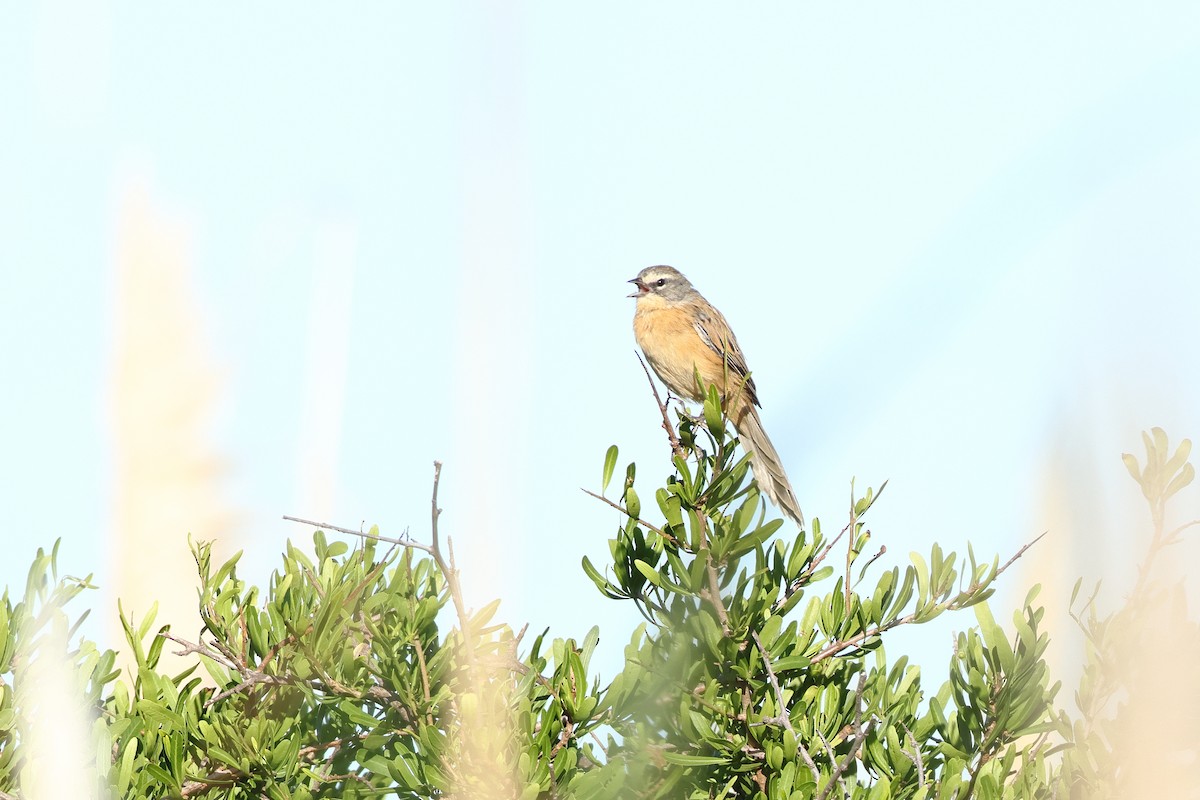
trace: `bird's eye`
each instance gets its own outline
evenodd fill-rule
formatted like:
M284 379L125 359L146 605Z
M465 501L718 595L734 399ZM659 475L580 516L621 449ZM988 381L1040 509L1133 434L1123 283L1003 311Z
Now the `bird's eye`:
M656 281L655 285L658 287L662 287L666 284L666 280L665 278L661 278Z

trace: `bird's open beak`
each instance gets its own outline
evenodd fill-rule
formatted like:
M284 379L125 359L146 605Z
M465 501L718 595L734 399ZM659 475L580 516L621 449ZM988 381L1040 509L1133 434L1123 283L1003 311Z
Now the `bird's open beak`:
M627 281L636 285L638 290L638 291L633 294L627 296L631 298L637 298L644 294L648 291L647 287L636 278Z

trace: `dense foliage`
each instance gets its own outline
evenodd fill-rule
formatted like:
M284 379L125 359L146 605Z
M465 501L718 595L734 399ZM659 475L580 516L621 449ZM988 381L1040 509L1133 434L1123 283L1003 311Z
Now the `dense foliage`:
M595 627L578 638L528 640L492 620L497 605L471 612L463 606L458 573L437 532L437 478L430 543L380 537L378 531L333 542L319 529L308 552L292 545L264 591L239 578L236 559L214 566L208 544L195 543L203 634L194 641L146 620L123 619L135 669L122 675L115 654L80 640L67 654L75 685L95 721L90 731L102 792L118 798L500 797L507 798L1003 798L1117 796L1128 775L1116 770L1120 712L1108 707L1122 687L1109 658L1125 646L1115 633L1134 624L1132 605L1106 618L1084 604L1091 657L1077 698L1084 715L1074 721L1055 705L1058 691L1042 658L1048 642L1032 590L1006 630L994 620L986 602L1008 564L933 550L888 567L863 520L880 494L869 489L852 504L845 526L831 536L816 519L808 531L790 531L766 515L744 457L727 433L716 396L710 395L701 421L682 416L671 426L674 473L643 504L632 463L614 496L606 497L618 461L615 446L605 458L600 499L621 510L608 566L583 562L586 575L607 597L635 604L644 617L625 650L625 668L606 684L589 666L599 636ZM89 582L58 578L52 553L39 553L20 601L3 596L0 622L0 793L22 797L22 714L32 713L21 683L31 684L53 630L63 642L76 637L65 607ZM1173 457L1158 430L1146 438L1147 464L1126 457L1152 508L1156 534L1147 563L1182 533L1164 529L1164 501L1192 479L1186 440ZM961 620L946 679L931 685L918 666L884 652L889 631L971 608L972 621ZM194 665L177 676L158 667L165 646L189 655Z

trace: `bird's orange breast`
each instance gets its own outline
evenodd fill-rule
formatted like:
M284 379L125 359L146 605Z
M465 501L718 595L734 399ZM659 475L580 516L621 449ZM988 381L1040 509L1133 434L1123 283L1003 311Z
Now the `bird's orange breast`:
M702 399L695 382L697 368L706 379L712 371L712 363L721 361L701 338L695 328L691 315L685 306L668 304L659 297L650 296L639 299L633 324L636 341L658 376L674 394L695 401Z

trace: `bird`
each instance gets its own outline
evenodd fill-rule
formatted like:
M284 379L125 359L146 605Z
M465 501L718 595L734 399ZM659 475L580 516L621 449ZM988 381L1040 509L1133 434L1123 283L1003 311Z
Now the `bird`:
M766 434L757 410L760 406L756 386L731 328L723 315L698 292L683 274L671 266L659 265L644 268L631 281L638 289L630 296L637 300L633 323L636 342L660 380L677 396L696 402L704 402L703 390L697 382L697 373L704 384L717 386L727 414L751 456L751 467L763 492L778 509L802 528L804 524L802 513L777 451Z

